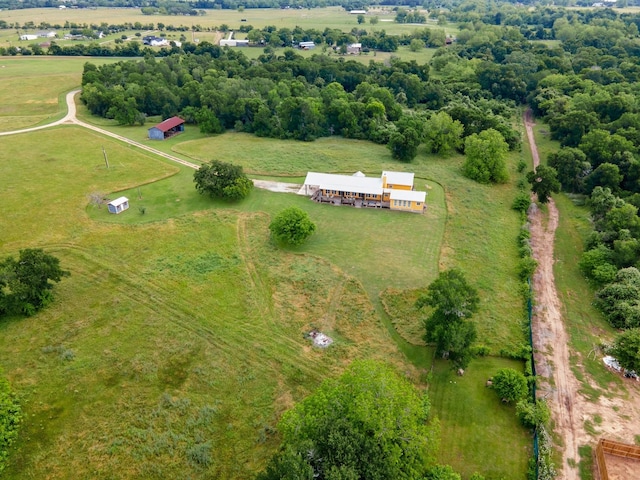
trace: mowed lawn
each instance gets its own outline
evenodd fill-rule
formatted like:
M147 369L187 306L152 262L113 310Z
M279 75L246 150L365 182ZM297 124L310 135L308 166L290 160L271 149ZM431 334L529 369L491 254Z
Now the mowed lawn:
M0 186L0 194L11 201L0 220L0 257L28 246L41 246L59 255L73 274L56 289L56 303L39 316L2 323L0 362L25 401L28 423L7 478L41 478L46 471L52 478L91 477L165 478L174 476L244 478L259 467L278 444L273 428L280 414L315 388L323 376L338 373L352 358L373 357L389 360L418 382L418 372L399 354L376 305L378 294L386 288L424 288L442 267L459 266L479 288L484 303L476 318L481 337L494 350L522 342L520 301L515 273L515 236L519 227L516 215L509 210L514 188L480 186L460 176L461 157L437 158L422 151L412 165L397 164L382 145L326 138L312 143L285 142L239 134L205 137L192 130L167 142L152 142L154 147L204 161L215 157L241 163L251 176L301 182L307 170L378 173L384 168L416 172L418 188L429 188L427 215L317 205L302 197L256 190L241 204L216 203L194 192L191 170L170 164L76 127L61 127L49 132L0 138L0 177L12 180ZM514 459L499 463L497 478L523 478L529 443L522 429L513 423L512 411L492 410L485 401L458 392L446 376L434 375L430 382L435 413L446 421L481 425L470 431L478 451L451 456L448 452L468 440L444 433L440 460L461 471L488 471L485 459L504 451ZM319 230L304 247L283 251L270 244L267 227L270 216L292 203L308 210ZM89 205L88 193L130 197L133 208L117 217ZM337 338L337 347L322 353L311 348L301 335L313 325ZM488 374L485 359L473 361L464 379L483 386ZM142 141L147 127L106 127ZM496 417L494 429L481 428L488 415ZM101 147L108 152L111 168L105 169ZM405 241L388 241L389 232Z
M441 433L441 440L439 461L445 464L455 465L463 479L467 479L476 471L481 473L488 479L524 479L528 460L533 450L531 435L520 424L516 416L514 406L503 404L495 391L486 387L486 380L491 377L501 368L512 368L522 372L522 363L501 358L483 357L473 361L468 371L461 377L451 370L447 362L439 360L434 363L432 387L428 391L434 409L439 413Z

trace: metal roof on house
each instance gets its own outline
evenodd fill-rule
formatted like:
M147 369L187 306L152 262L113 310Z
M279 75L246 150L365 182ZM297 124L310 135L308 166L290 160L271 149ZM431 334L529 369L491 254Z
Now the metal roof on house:
M162 122L151 128L156 128L163 132L165 132L182 124L186 121L181 118L174 116Z
M426 196L426 192L420 191L401 190L391 189L390 192L390 200L402 200L418 202L425 202Z
M364 193L381 195L383 191L382 186L382 179L362 176L355 176L312 172L308 172L304 184L306 185L317 186L322 189L333 190L344 192Z
M387 176L387 183L393 185L407 185L413 187L414 173L399 172L391 171L382 171L382 177Z
M116 207L125 203L128 202L128 198L123 196L109 202L108 205L116 206Z

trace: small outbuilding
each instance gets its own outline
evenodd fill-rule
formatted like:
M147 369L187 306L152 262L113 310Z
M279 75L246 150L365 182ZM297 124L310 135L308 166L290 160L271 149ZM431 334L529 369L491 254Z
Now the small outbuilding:
M129 207L129 201L127 197L122 196L108 203L108 211L111 213L118 214L128 209Z
M185 120L179 117L175 116L168 119L153 127L148 130L148 135L149 139L162 140L169 138L174 135L178 134L184 131L184 126Z

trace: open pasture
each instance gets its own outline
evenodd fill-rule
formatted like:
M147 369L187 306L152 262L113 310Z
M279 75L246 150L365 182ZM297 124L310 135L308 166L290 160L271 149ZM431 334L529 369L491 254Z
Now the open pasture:
M112 154L112 170L97 164L89 146L97 143L93 135L76 128L59 128L50 132L2 138L1 176L14 179L8 191L1 192L11 210L24 212L21 217L3 219L2 232L16 231L2 247L3 255L27 246L43 247L58 256L73 275L56 289L56 303L33 318L8 320L1 325L0 361L24 401L28 417L8 478L78 477L111 476L167 478L182 474L246 479L273 449L275 423L282 412L311 391L324 376L339 372L347 361L360 357L374 357L395 363L405 372L412 371L396 350L358 279L318 256L287 253L269 243L267 212L243 212L223 206L163 221L134 226L92 222L85 214L86 196L99 184L113 190L175 172L176 167L132 152L116 161L117 145L106 139L100 140ZM75 153L50 148L46 155L18 156L17 160L6 162L28 141L37 137L41 146L55 144L61 133L74 140ZM302 335L314 326L334 337L336 345L326 352L313 349ZM132 210L123 215L140 215Z
M49 122L58 118L66 107L64 103L63 93L80 86L83 65L89 59L72 57L66 58L40 57L36 59L28 57L0 57L0 81L4 87L0 89L0 131L9 131ZM98 64L115 61L115 59L102 59L90 59Z
M394 22L395 14L391 9L373 9L365 16L366 22L358 25L357 17L340 7L329 7L309 9L245 9L244 11L208 9L205 15L197 16L143 15L139 8L60 9L54 8L7 10L0 12L0 18L8 23L18 22L21 26L28 22L33 22L36 26L43 22L47 22L52 25L64 25L67 21L71 23L99 25L103 22L110 25L139 22L143 25L158 22L176 27L184 26L190 29L214 29L223 25L229 26L232 30L244 25L251 25L256 28L274 25L280 28L292 28L299 26L305 29L316 29L333 28L348 32L354 28L363 28L369 31L384 31L389 34L398 34L411 32L417 28L444 28L447 34L456 31L455 26L439 27L431 19L425 24L399 24ZM369 20L375 16L380 20L376 25L371 25Z
M28 421L6 478L80 477L163 478L188 475L192 477L245 478L260 467L278 443L273 428L282 412L315 388L323 376L335 374L354 358L377 357L393 363L417 381L419 373L399 354L379 310L377 295L385 288L425 287L441 267L459 266L479 288L484 303L476 318L481 335L488 334L493 350L520 341L520 300L514 281L517 216L509 210L512 189L480 186L459 176L461 157L437 158L422 152L410 166L393 162L384 146L338 139L324 139L311 143L283 142L231 133L207 138L195 131L152 146L201 159L238 159L250 174L299 182L307 169L350 172L359 169L376 176L383 169L408 169L430 188L426 216L318 205L295 195L256 191L239 205L211 201L195 193L191 170L159 161L136 150L73 126L0 139L0 177L12 179L1 193L12 215L0 218L0 256L31 246L41 246L59 256L73 275L56 287L56 303L34 318L9 320L0 325L0 361L13 385L24 398ZM502 450L513 458L495 467L496 478L523 478L530 442L509 411L498 410L455 388L446 375L431 377L434 412L447 424L473 425L455 435L444 435L440 460L463 472L487 472L485 460ZM308 210L320 228L308 244L291 251L278 250L268 241L268 217L291 203ZM87 194L98 191L131 197L132 209L117 217L88 205ZM316 351L301 336L312 325L336 338L335 350ZM479 359L471 364L464 381L484 385L489 359ZM148 127L111 127L108 122L96 122L140 141ZM486 430L481 420L490 410L495 428ZM104 168L101 146L107 150L112 168ZM404 238L402 242L386 241L390 232ZM455 446L472 442L475 450ZM430 361L421 361L419 368L430 368Z

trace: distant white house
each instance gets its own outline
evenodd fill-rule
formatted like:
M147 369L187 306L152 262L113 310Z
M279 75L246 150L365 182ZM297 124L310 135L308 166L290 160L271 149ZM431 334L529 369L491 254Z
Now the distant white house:
M366 10L351 10L349 13L352 15L365 15L367 13Z
M166 39L162 38L158 38L150 40L149 45L153 47L156 47L169 46L169 42Z
M221 39L218 46L222 47L226 46L233 47L245 47L249 45L249 41L245 39L234 39L233 36L235 32L231 31L226 39Z
M352 43L347 46L347 54L357 54L361 53L362 48L362 44L360 43Z
M43 38L55 38L57 34L55 31L41 31L37 33L38 37Z
M118 214L128 209L129 207L129 202L128 198L123 196L116 199L108 203L108 211L111 213Z
M24 35L20 35L19 39L22 40L28 40L26 41L36 40L39 38L38 35L32 34L22 34Z

